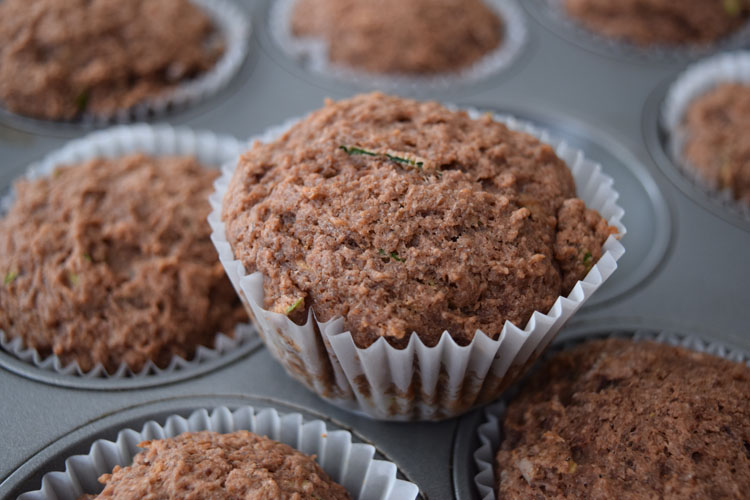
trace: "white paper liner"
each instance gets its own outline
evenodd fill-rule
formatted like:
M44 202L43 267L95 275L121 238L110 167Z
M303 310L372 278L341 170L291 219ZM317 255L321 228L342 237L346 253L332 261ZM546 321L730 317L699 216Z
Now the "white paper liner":
M722 49L735 47L739 46L750 39L750 22L724 37L709 43L677 44L672 45L664 44L656 44L649 46L641 46L628 41L610 37L592 30L585 26L577 19L569 15L563 4L563 0L535 0L544 4L549 11L549 15L554 18L567 30L573 33L578 37L589 41L593 48L606 51L616 55L649 59L657 61L688 57L693 58L703 56Z
M158 96L146 99L129 108L118 110L112 114L103 114L85 113L79 118L72 121L88 126L104 126L115 123L127 123L162 116L171 109L191 106L215 94L227 85L239 70L246 58L251 30L251 25L245 13L231 0L188 0L209 15L225 45L224 52L212 69L193 79L182 82L173 90ZM11 115L24 119L29 117L7 111ZM65 124L64 120L58 122Z
M673 161L684 175L716 202L732 212L750 221L750 205L736 200L730 188L720 189L715 182L703 177L698 169L690 164L683 156L684 147L688 139L688 134L683 125L683 118L693 100L703 95L721 83L739 83L750 85L750 51L743 51L721 54L701 61L689 67L678 77L670 88L662 108L661 123L667 134L667 149Z
M155 125L138 124L130 126L118 126L92 133L82 138L70 142L62 148L51 153L41 161L30 166L25 173L25 178L32 179L50 176L58 166L84 162L97 157L107 157L112 158L135 152L141 152L152 155L193 155L201 164L218 166L235 157L241 149L241 143L231 136L224 136L182 128L173 128L167 125ZM150 361L138 372L134 372L123 362L114 373L108 373L100 363L85 373L76 361L66 364L56 355L43 356L33 348L27 347L21 338L12 338L0 328L0 347L6 352L43 370L64 375L73 375L91 378L109 378L142 377L189 369L233 351L256 335L251 325L237 324L233 338L218 332L213 347L199 346L193 358L188 360L175 355L166 368L160 368ZM16 196L12 192L0 199L0 216L10 208Z
M420 76L397 74L386 74L374 73L332 62L328 58L328 45L326 41L315 37L295 37L291 31L291 17L296 0L275 0L270 10L269 19L269 29L272 37L284 53L291 58L302 63L304 67L314 73L352 83L356 85L383 90L419 90L445 87L476 82L499 72L507 67L517 58L527 39L526 20L523 13L514 0L483 0L503 22L503 35L500 45L472 65L457 72Z
M474 478L479 495L482 500L496 500L495 458L502 440L501 423L504 418L508 403L503 399L486 407L484 411L485 421L477 430L480 444L473 457L479 471ZM636 341L647 340L659 342L717 356L750 366L750 353L734 349L715 341L707 341L695 336L664 332L641 330L631 335L625 335L624 338L631 338ZM571 341L577 345L586 340L584 337ZM611 335L618 337L622 335Z
M305 422L300 413L281 415L273 408L256 410L248 405L233 411L221 406L209 412L205 409L195 411L187 418L171 415L163 426L154 421L147 422L140 432L130 429L120 431L115 442L101 439L93 443L88 454L72 456L65 461L65 472L49 472L43 476L41 489L19 495L18 500L77 500L82 494L99 492L102 488L97 479L101 474L110 473L115 465L126 466L132 463L133 457L141 450L137 445L142 441L174 437L185 432L194 432L206 430L222 433L246 430L286 444L308 455L315 455L318 463L334 481L345 487L355 500L413 500L420 492L415 484L397 478L397 466L391 462L373 459L376 451L372 445L352 442L352 434L342 430L328 431L324 422L319 420Z
M235 259L221 219L222 201L236 165L233 161L223 167L210 199L213 209L208 219L213 231L211 236L227 273L254 321L271 354L284 366L288 373L322 397L346 409L380 419L397 420L437 420L456 416L497 397L523 369L537 357L562 326L604 282L617 268L616 262L625 251L616 237L610 236L604 244L602 256L583 280L579 281L567 297L559 297L547 314L535 311L524 329L507 320L497 341L478 330L469 346L457 345L448 332L444 332L436 346L427 348L414 333L405 349L396 349L381 338L366 349L357 348L349 331L343 330L343 317L335 318L325 323L318 323L310 310L305 326L296 325L285 315L264 310L263 276L258 272L247 275L241 262ZM625 211L616 204L619 194L612 188L613 180L602 173L599 165L585 158L583 153L530 124L496 114L495 118L514 130L526 132L551 145L571 169L580 196L589 208L596 209L623 236L626 230L621 221ZM294 119L255 138L263 143L274 140L300 119ZM468 110L473 119L483 114L476 110Z

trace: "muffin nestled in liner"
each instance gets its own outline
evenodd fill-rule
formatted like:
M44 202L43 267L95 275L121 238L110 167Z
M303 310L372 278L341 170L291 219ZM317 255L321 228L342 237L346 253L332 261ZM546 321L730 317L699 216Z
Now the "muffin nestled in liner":
M366 0L278 0L273 3L269 16L269 28L273 38L284 53L314 73L371 88L414 91L444 88L448 86L472 83L502 71L516 59L526 40L525 17L514 0L471 0L470 4L459 0L444 2L401 2L397 0L373 3Z
M580 153L531 126L508 118L497 118L506 125L494 122L489 114L452 112L435 103L422 103L372 93L332 105L257 138L265 143L304 138L305 147L294 151L279 150L279 159L269 155L279 144L257 145L242 157L262 169L245 178L235 172L236 164L226 165L212 196L212 237L227 272L271 352L294 378L336 405L380 419L419 420L450 418L497 397L537 356L563 324L613 272L624 250L612 232L625 233L611 180ZM521 206L482 190L507 189L517 181L534 187L540 179L564 193L574 193L573 178L588 211L580 200L568 200L560 206L561 226L553 258L551 246L558 220L547 213L556 198L534 199L531 187ZM495 139L470 136L459 139L473 159L440 147L434 157L421 158L419 148L423 127L450 138L449 122L459 130L489 130ZM506 238L521 238L507 247L510 254L473 271L472 253L494 252L492 242L473 248L464 235L480 235L507 221ZM481 190L469 176L494 167L482 159L482 140L499 140L488 146L487 158L514 157L517 169L483 180ZM439 246L454 247L456 264L466 266L466 273L449 272L445 277L431 260L440 253ZM432 231L430 223L453 217L457 231L436 247L431 242L441 230L418 237L417 231ZM371 194L336 184L351 175L362 175L365 187L376 177ZM311 239L300 232L287 241L285 233L301 228L308 221L330 227ZM368 123L393 125L394 131L373 130L369 140L362 130L345 129L353 123L355 129ZM228 239L233 238L272 238L258 246L233 247ZM476 195L498 209L496 214L481 213L484 208L470 208ZM371 208L353 208L357 214L337 213L357 206L359 197L378 197ZM274 256L301 251L295 262L273 265ZM387 221L414 236L404 244L399 231L379 231ZM416 146L408 151L388 151L389 138ZM334 154L339 167L311 166L326 154ZM342 193L339 209L325 201L334 191ZM308 197L311 204L294 208L278 206ZM260 270L247 271L243 262L264 262ZM421 195L439 197L434 204L413 201ZM424 194L441 185L454 194ZM564 230L569 224L584 231L577 236ZM409 280L397 280L399 269L409 273ZM339 250L328 252L324 248L330 239ZM536 264L524 272L517 268L520 263ZM349 217L362 218L347 231ZM463 167L476 164L476 170L468 175ZM402 114L401 120L388 120L395 111ZM387 305L375 306L384 292ZM369 142L382 140L382 152ZM457 210L439 214L454 202ZM362 281L351 273L367 274ZM525 327L521 328L507 318L514 318ZM407 216L415 206L420 214ZM579 243L591 250L575 249ZM317 217L312 207L323 210ZM348 115L360 117L349 123ZM316 289L318 281L329 284Z
M692 65L680 75L670 88L662 108L661 123L667 134L669 153L681 172L718 203L728 210L750 220L750 117L750 52L737 52L718 55Z
M214 253L202 215L193 220L203 191L209 192L214 175L210 169L235 156L241 147L234 138L167 127L137 126L111 128L72 142L29 168L23 181L24 195L17 200L15 190L2 200L3 227L15 228L12 236L5 239L6 249L0 303L4 304L0 318L0 344L5 351L46 371L67 375L116 378L153 375L191 369L239 348L255 335L251 326L236 322L246 317L220 267L217 273L205 267L187 277L177 264L201 266L207 252ZM205 325L215 325L209 333L196 327L160 322L189 317L192 308L215 308L225 318L206 318ZM147 210L148 202L133 204L143 191L164 193L164 217L157 220ZM30 222L38 225L36 233L19 224L13 208L23 198ZM160 172L166 168L190 176L167 185ZM24 303L32 296L40 309L30 316ZM191 293L191 287L209 287L211 297ZM193 199L191 206L179 207L179 192ZM185 244L204 233L207 245ZM165 226L159 221L184 225L185 231ZM138 231L155 231L135 242ZM140 292L150 289L164 291L141 297ZM39 214L61 219L55 225ZM108 206L106 214L97 212L100 203ZM175 290L162 290L173 281L178 284ZM108 189L108 175L119 183ZM220 324L229 330L223 333L213 330ZM89 172L86 178L76 179L77 172ZM220 307L210 301L227 299ZM47 212L50 204L56 204L56 212ZM28 248L28 252L14 253L16 248ZM111 196L123 197L120 205ZM158 337L164 327L166 338ZM147 239L149 248L140 248Z
M613 334L605 339L580 337L551 348L556 351L535 369L525 384L510 390L502 400L485 408L485 421L478 429L480 448L473 454L478 470L475 481L481 499L547 497L648 498L743 498L750 481L748 448L750 441L750 408L747 397L750 386L750 357L747 353L690 335L644 330L626 334Z
M199 464L212 469L208 476L189 481L184 477L171 485L162 485L168 490L163 492L177 498L183 489L214 488L213 494L207 493L200 498L236 498L237 492L224 491L225 484L217 479L224 469L229 475L225 485L246 492L253 487L280 488L284 492L285 482L301 479L298 485L302 491L313 490L308 496L326 490L344 495L343 488L354 499L410 500L417 497L419 490L415 484L397 478L397 468L393 463L374 459L376 449L368 444L352 442L352 434L342 430L328 430L324 422L319 420L305 422L300 413L280 414L273 408L259 409L246 406L233 410L223 407L197 410L186 418L178 415L169 416L163 426L155 421L146 422L141 431L126 429L119 432L116 441L99 439L93 443L88 454L66 458L64 472L49 472L43 476L41 489L20 495L19 500L76 500L82 498L94 498L102 489L101 480L112 484L106 489L116 490L116 480L124 477L140 488L145 485L133 477L139 474L164 474L164 470L150 471L151 467L173 467L174 463L160 459L160 453L166 457L170 451L200 447L204 450L193 457L197 468ZM262 449L290 456L296 466L285 471L285 464L273 463L264 476L264 461L270 458ZM249 457L251 448L258 452L257 466L253 467L254 458ZM225 448L239 448L234 454L220 450L221 442ZM245 466L254 469L255 475L242 473ZM299 478L301 473L308 473L310 478ZM316 464L303 455L314 456ZM325 496L325 498L344 498L348 496ZM110 477L113 467L120 471ZM260 485L252 479L263 479ZM158 459L152 464L148 464L151 458ZM130 495L139 490L127 490ZM127 467L136 462L136 468Z
M0 26L0 96L0 105L11 118L27 118L94 125L141 120L162 114L169 109L194 104L224 88L245 61L251 27L244 13L230 0L175 0L154 3L137 0L118 1L102 0L95 2L48 0L30 6L21 1L9 0L0 6L7 23Z

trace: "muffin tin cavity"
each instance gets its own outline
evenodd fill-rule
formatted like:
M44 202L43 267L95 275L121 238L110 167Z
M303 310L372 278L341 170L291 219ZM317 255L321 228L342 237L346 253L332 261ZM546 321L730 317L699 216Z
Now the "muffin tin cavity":
M601 54L618 58L644 61L685 61L718 51L740 47L750 39L750 24L745 26L734 33L723 39L707 45L679 46L670 47L657 45L647 48L609 38L589 30L566 13L562 5L562 0L528 0L522 3L527 11L539 22L548 29L564 39L585 49Z
M660 85L649 97L645 104L642 118L644 139L652 158L667 178L689 198L702 207L723 220L740 228L750 232L750 209L735 201L724 192L716 192L709 189L681 166L680 161L674 157L671 151L671 138L668 130L664 123L662 112L673 79Z
M373 446L341 426L320 415L272 401L232 397L194 397L189 399L160 401L122 411L91 423L49 445L15 472L8 481L11 491L9 498L36 499L49 498L74 499L81 493L96 493L102 489L97 482L97 475L117 464L126 465L138 451L137 443L144 439L160 439L191 431L210 430L222 433L245 429L287 444L309 455L316 455L318 463L335 480L347 488L354 499L418 499L419 488L407 479L400 470Z
M629 232L620 240L626 251L618 262L618 269L584 306L584 310L608 303L630 292L649 277L664 258L671 239L672 223L669 208L666 201L648 170L623 146L606 134L596 131L588 125L574 121L567 117L549 116L517 109L496 109L499 114L507 113L530 122L585 153L587 157L600 164L604 173L612 178L620 196L618 202L625 212L622 222L628 228L638 228Z

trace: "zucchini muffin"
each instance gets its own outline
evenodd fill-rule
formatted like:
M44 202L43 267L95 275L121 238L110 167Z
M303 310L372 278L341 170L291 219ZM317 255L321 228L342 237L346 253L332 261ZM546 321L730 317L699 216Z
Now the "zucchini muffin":
M706 182L713 188L721 190L729 189L736 200L750 207L750 85L737 83L723 83L691 102L686 111L683 124L686 136L683 152L684 161Z
M100 495L86 495L83 499L106 499L179 498L225 500L244 498L255 499L301 500L306 499L347 500L351 498L342 486L332 481L314 459L286 445L247 431L241 431L225 434L207 431L185 433L173 438L141 442L138 446L146 449L134 457L133 464L126 467L116 466L111 474L104 474L98 479L106 486Z
M512 131L488 115L476 120L433 102L421 102L374 93L327 105L296 124L277 141L266 144L257 143L241 158L225 195L222 213L228 242L248 273L262 273L265 309L288 315L296 323L304 322L311 307L320 323L341 315L358 346L367 347L382 336L396 347L404 347L415 331L426 345L435 345L446 329L461 346L470 343L478 329L496 339L507 320L523 327L535 310L546 312L560 295L566 295L601 256L603 242L616 230L578 199L570 170L551 147L526 134Z
M23 179L16 184L16 200L0 223L0 272L5 277L0 290L0 326L10 338L20 337L27 347L37 350L43 356L54 354L66 364L76 361L85 373L100 363L112 374L123 362L136 373L151 359L159 368L168 366L174 355L190 359L199 345L212 346L218 331L232 336L235 324L246 315L216 256L206 218L211 209L207 199L218 171L205 169L193 157L151 157L137 154L113 159L97 159L76 165L58 168L51 176L31 181Z
M485 55L500 46L504 32L502 20L481 0L297 0L291 18L292 33L298 37L313 37L322 39L327 43L329 60L337 64L383 74L427 74L456 72L475 63Z
M565 12L588 29L598 34L642 46L661 45L687 45L708 44L730 35L737 30L750 19L750 2L746 0L599 0L562 0Z
M0 3L0 103L10 111L32 117L51 120L72 119L84 113L109 116L172 90L181 83L211 69L224 52L223 43L208 15L187 0L44 0L5 0Z
M499 499L615 498L624 499L746 498L750 485L750 367L713 356L653 342L635 342L619 338L588 342L551 358L530 380L509 406L503 424L503 441L496 460Z

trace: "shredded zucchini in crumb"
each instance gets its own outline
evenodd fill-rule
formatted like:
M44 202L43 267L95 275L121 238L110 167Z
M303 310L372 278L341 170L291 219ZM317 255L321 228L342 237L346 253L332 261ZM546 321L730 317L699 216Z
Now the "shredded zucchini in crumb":
M593 265L593 256L591 252L586 252L583 258L583 263L586 268L586 271L590 270Z
M298 299L291 305L285 310L285 315L288 315L298 308L298 306L304 302L304 298L302 297Z
M338 147L351 156L354 155L364 155L374 157L380 157L404 165L413 166L420 170L427 164L426 160L410 153L390 150L383 152L372 151L357 147L342 145Z
M4 281L4 285L8 285L12 283L16 278L18 276L18 272L16 271L9 271L5 276Z

